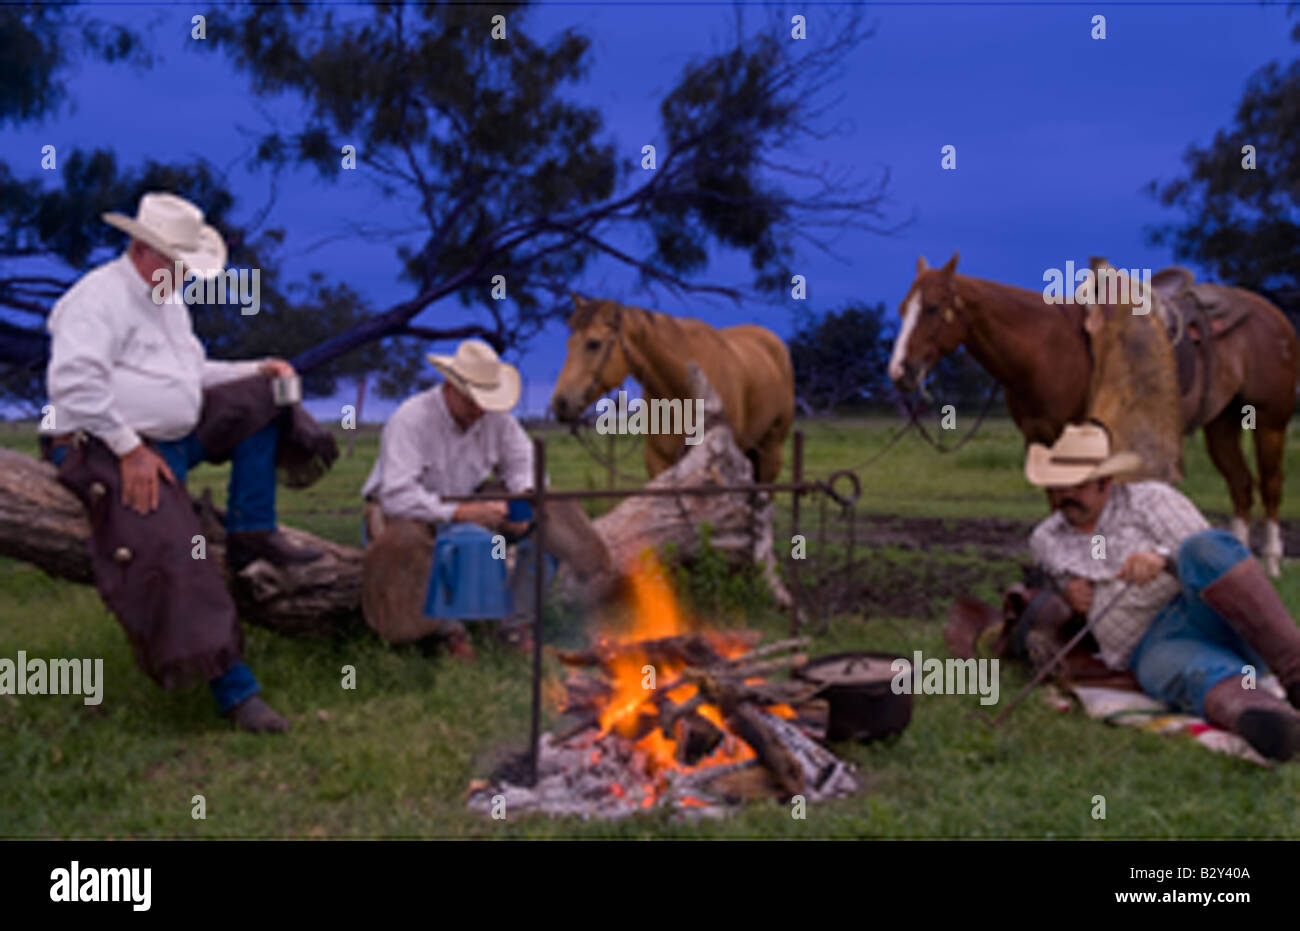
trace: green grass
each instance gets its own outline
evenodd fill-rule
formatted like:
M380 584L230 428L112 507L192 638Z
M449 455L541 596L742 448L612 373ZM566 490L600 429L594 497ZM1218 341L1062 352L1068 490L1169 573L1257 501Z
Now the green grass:
M526 741L529 683L527 663L480 638L480 661L469 668L413 647L389 647L364 633L330 639L291 638L249 626L247 656L273 704L291 716L294 730L281 739L237 734L214 713L206 688L166 695L136 669L124 637L91 588L51 579L29 566L0 559L0 656L103 657L106 695L100 707L85 707L78 696L0 696L4 766L0 773L0 836L169 837L325 836L542 837L1220 837L1300 837L1300 766L1265 771L1201 749L1187 739L1161 737L1055 712L1033 695L999 732L986 732L968 716L980 707L975 697L918 696L912 725L899 737L878 744L836 747L860 766L866 789L851 799L810 806L803 822L775 803L751 805L719 823L679 824L654 815L607 824L517 816L498 822L464 810L465 786ZM993 421L960 452L942 457L910 435L863 474L862 511L943 518L1044 516L1044 498L1021 477L1022 443L1009 422ZM360 487L376 453L376 432L359 434L355 451L314 488L281 494L281 520L345 543L356 543ZM960 578L986 599L1017 574L1016 561L958 549L904 550L890 547L873 551L860 580L879 591L922 575ZM942 655L943 597L931 618L881 616L870 602L835 618L813 652L861 648ZM806 473L817 476L867 458L889 438L894 422L866 420L806 423ZM604 473L566 434L547 432L550 472L555 488L604 486ZM1188 444L1186 492L1207 512L1226 512L1226 493L1197 440ZM752 608L741 621L776 638L788 620L770 608ZM224 497L224 470L204 466L191 475L191 488ZM0 425L0 444L34 452L30 427ZM1279 587L1289 606L1300 609L1300 567L1291 561ZM1000 701L1009 703L1024 681L1020 669L1004 665ZM573 643L580 626L571 617L557 624L556 637ZM1106 796L1107 820L1090 818L1094 795ZM192 796L206 798L207 820L191 819ZM1300 493L1290 487L1284 517L1296 520ZM344 665L356 667L357 689L340 688Z

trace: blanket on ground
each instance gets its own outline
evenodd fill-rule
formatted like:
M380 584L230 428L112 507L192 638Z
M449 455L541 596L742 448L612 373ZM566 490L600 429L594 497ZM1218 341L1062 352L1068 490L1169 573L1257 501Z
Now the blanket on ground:
M1067 683L1061 686L1049 685L1044 690L1045 699L1060 711L1069 711L1075 700L1088 716L1111 724L1134 726L1149 732L1168 735L1181 734L1188 736L1207 749L1241 758L1264 767L1272 767L1273 763L1258 754L1240 736L1217 727L1200 717L1178 711L1138 690L1077 683ZM1257 686L1280 697L1286 697L1275 676L1261 678Z

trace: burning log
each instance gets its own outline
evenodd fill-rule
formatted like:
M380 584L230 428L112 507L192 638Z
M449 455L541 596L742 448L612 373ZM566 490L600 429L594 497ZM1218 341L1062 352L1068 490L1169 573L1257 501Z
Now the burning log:
M808 660L807 654L794 654L792 656L764 661L736 667L726 667L724 671L728 677L742 680L761 676L772 672L806 664Z
M757 659L777 653L806 646L811 643L811 638L804 636L779 641L750 650L740 656L724 661L723 666L735 666L747 663Z
M829 701L825 699L813 699L794 705L796 713L795 722L799 728L815 740L825 741L828 732L829 720Z
M778 796L783 790L767 768L757 763L750 763L720 775L708 782L708 789L729 802L746 802Z
M782 791L784 799L803 793L805 786L803 769L798 760L783 741L781 735L769 723L769 718L756 706L746 703L739 706L727 719L727 726L748 743Z
M606 641L584 650L554 650L554 655L563 663L570 666L608 666L617 659L635 656L644 658L646 662L656 666L717 667L727 660L718 650L716 644L700 633L629 642ZM726 635L726 639L741 642L756 639L758 635L745 632Z
M565 681L565 698L560 707L560 712L567 713L591 711L603 706L611 696L612 688L607 680L594 676L576 673L571 673Z
M688 713L676 722L675 735L677 743L677 761L685 766L694 766L702 759L715 750L725 737L724 732L714 724L698 714Z
M671 733L674 726L678 719L694 713L706 700L705 695L698 693L680 705L668 700L663 700L663 706L660 710L659 717L659 727L666 733Z

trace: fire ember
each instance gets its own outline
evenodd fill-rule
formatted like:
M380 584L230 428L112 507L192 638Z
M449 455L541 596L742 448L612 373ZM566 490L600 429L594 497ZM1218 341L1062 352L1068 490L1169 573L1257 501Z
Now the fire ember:
M858 787L854 766L839 759L818 742L826 736L827 702L816 697L820 685L787 680L768 680L766 675L805 663L802 637L758 647L753 633L687 631L667 579L657 564L647 561L631 574L635 610L633 628L623 635L602 637L591 649L556 652L567 671L560 711L577 717L575 724L540 739L537 786L528 787L523 774L501 773L495 781L476 780L470 787L468 807L488 814L503 798L506 813L534 811L557 815L612 818L665 807L680 816L719 816L735 803L756 798L788 799L798 794L811 802L853 793Z

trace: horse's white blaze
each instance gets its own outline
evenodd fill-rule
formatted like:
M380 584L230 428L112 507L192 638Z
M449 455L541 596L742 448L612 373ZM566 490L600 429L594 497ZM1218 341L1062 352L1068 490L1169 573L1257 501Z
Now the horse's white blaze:
M894 381L900 380L904 373L904 362L908 343L920 313L921 303L919 292L915 292L905 306L902 324L894 346L888 369L889 378Z

